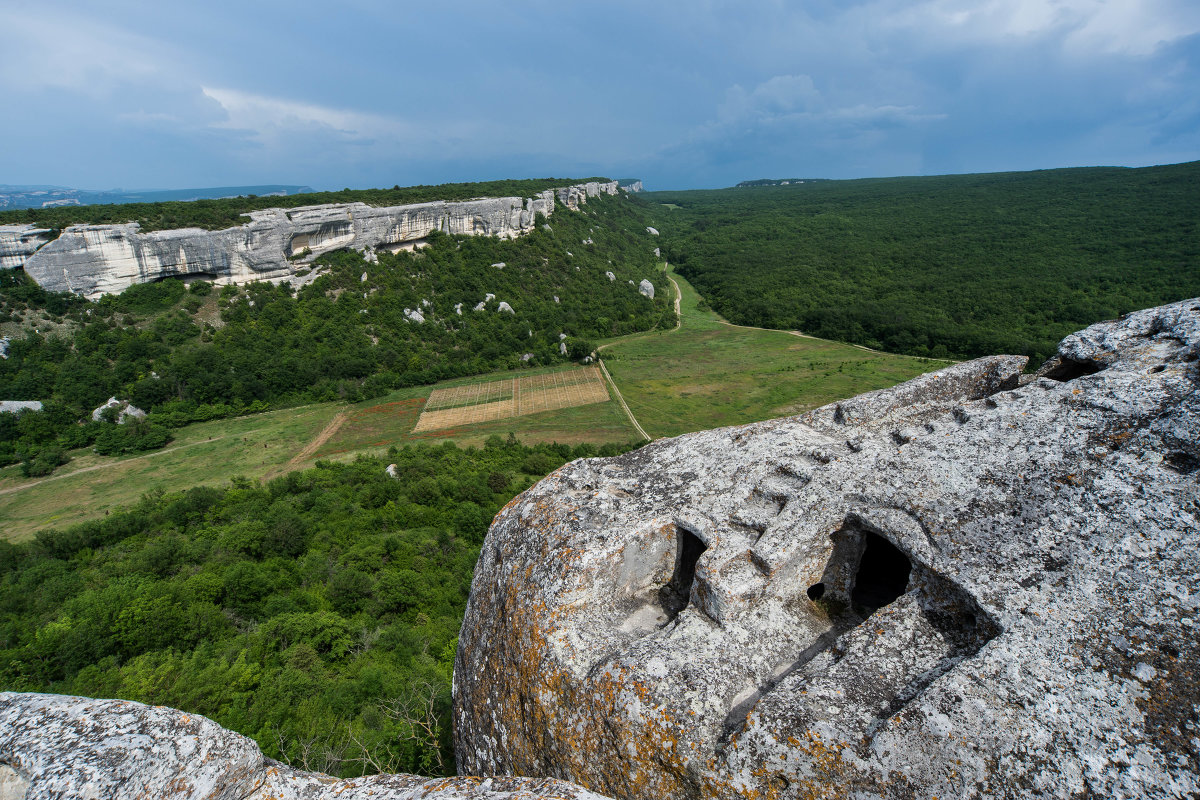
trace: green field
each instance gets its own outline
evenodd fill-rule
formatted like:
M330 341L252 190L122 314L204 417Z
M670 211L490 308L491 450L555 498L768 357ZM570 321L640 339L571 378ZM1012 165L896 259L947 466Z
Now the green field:
M893 355L791 333L730 325L713 312L699 308L700 298L687 281L672 273L681 291L681 325L679 330L636 335L603 346L603 359L640 425L654 438L799 413L839 399L901 382L948 362Z
M226 484L234 475L259 480L288 470L310 467L317 459L348 460L360 453L380 455L390 446L416 442L453 441L461 445L482 445L489 436L514 434L525 443L603 444L632 442L640 438L615 402L576 407L496 421L461 429L411 434L412 428L428 395L437 388L511 377L511 372L395 391L384 397L356 404L323 403L224 420L195 424L176 431L176 439L164 450L122 458L105 458L85 449L72 452L73 460L47 479L22 478L18 465L0 469L0 532L11 541L27 540L39 529L61 527L101 516L120 507L130 505L148 490L180 491L194 486ZM341 412L346 419L325 443L305 455L305 450ZM524 371L531 375L560 368Z
M116 459L101 457L87 450L74 451L72 461L47 479L22 478L18 465L0 470L0 529L11 542L28 539L39 529L61 527L101 516L134 502L147 491L178 491L195 486L224 484L237 475L256 480L310 466L317 460L349 460L361 453L380 455L390 446L422 441L481 446L490 436L512 434L525 443L603 444L632 442L641 439L616 401L545 412L442 431L411 433L425 401L434 389L512 377L506 372L404 389L359 404L321 403L232 419L195 424L177 431L175 441L162 451ZM714 313L700 308L700 298L686 281L673 275L681 290L681 325L677 330L652 332L612 340L602 346L602 357L635 417L652 438L794 414L848 396L897 383L946 363L868 351L862 348L775 331L731 326ZM342 420L323 442L322 434L341 414ZM549 367L521 372L526 376L563 368Z

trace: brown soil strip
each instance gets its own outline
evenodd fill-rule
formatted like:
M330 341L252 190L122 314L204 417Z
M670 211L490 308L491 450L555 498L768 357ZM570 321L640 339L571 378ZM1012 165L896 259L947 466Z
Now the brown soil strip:
M311 458L319 448L335 435L348 418L347 412L338 412L325 428L285 465L279 469L271 471L264 475L263 480L268 480L281 474L295 470L303 463Z

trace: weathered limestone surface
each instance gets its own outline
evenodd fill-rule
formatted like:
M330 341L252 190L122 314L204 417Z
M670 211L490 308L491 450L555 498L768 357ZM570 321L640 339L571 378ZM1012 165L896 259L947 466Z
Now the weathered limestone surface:
M464 778L430 779L412 775L380 775L348 780L294 770L264 757L255 743L203 717L128 701L0 692L0 800L121 800L125 798L172 798L193 800L367 800L603 800L593 793L553 779L503 778Z
M28 257L50 240L51 231L31 225L0 225L0 269L9 269L22 267Z
M299 267L332 250L350 248L361 250L370 260L377 249L414 249L432 232L510 238L532 231L538 214L552 215L556 196L574 211L590 197L618 194L616 183L590 183L541 192L535 198L488 198L459 202L436 202L377 208L360 203L318 205L291 209L268 209L248 213L248 224L215 232L194 228L142 233L138 224L70 226L51 242L49 231L31 226L0 226L0 268L21 267L43 287L52 291L71 291L93 300L136 284L172 277L206 279L222 284L290 278Z
M478 562L455 665L455 707L458 766L468 773L554 775L620 798L1195 797L1200 791L1200 490L1200 300L1135 313L1071 335L1037 377L1020 378L1024 358L1003 356L967 362L795 417L661 440L619 458L573 461L513 501L496 517Z

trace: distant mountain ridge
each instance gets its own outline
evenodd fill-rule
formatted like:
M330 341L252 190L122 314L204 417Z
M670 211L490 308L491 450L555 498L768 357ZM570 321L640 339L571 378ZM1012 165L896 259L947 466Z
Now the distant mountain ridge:
M66 205L106 205L134 203L215 199L253 195L258 196L285 196L312 192L311 187L298 185L261 185L174 189L125 190L119 188L108 190L92 190L50 185L16 185L0 184L0 210L35 208L49 208Z
M823 178L794 178L784 179L760 179L744 181L737 184L734 188L745 188L769 186L784 186L797 184L816 183L825 183L832 182L833 179Z

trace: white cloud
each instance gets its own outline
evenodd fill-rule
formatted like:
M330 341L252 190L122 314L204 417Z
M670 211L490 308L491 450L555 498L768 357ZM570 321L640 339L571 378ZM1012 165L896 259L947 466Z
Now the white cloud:
M1149 55L1162 45L1200 32L1200 6L1190 0L928 0L914 5L893 0L884 0L861 11L877 19L880 30L894 29L915 33L919 38L953 47L975 43L1014 44L1045 38L1060 41L1063 49L1074 55L1104 54Z

